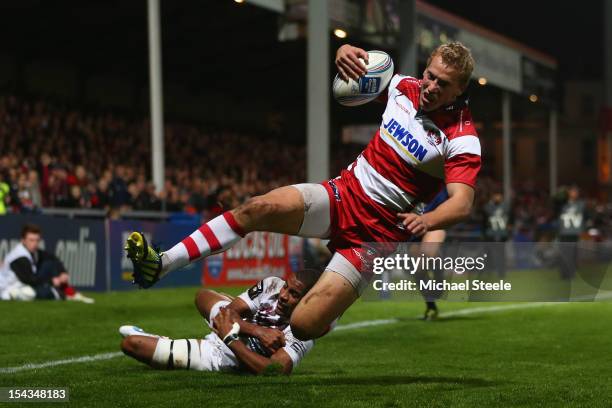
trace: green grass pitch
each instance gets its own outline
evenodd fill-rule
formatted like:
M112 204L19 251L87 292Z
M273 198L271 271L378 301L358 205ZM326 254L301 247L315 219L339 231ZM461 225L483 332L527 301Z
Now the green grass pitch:
M94 305L55 302L37 303L0 302L0 387L69 387L71 406L121 406L282 407L289 406L312 407L449 407L522 406L527 407L608 406L612 405L612 302L559 304L464 314L451 313L459 309L497 307L498 303L441 303L442 313L450 311L449 317L435 322L422 322L415 319L424 309L419 302L357 302L341 320L340 325L379 319L399 318L392 323L335 332L318 341L313 350L290 377L255 377L244 375L177 371L155 371L123 355L105 360L61 365L9 373L6 368L119 351L118 326L128 323L136 324L149 331L179 338L203 336L207 331L193 304L195 288L92 294L97 299ZM62 404L35 404L35 406L57 406Z

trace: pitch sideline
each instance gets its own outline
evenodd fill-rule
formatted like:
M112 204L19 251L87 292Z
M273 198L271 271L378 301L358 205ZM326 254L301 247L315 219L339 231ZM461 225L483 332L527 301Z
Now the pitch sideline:
M106 360L122 356L123 352L108 352L99 354L59 360L55 360L37 364L30 363L21 366L0 368L0 374L10 374L22 371L34 370L44 368L77 363ZM448 312L441 315L441 318L460 316L482 313L493 313L511 310L524 309L552 306L567 304L568 303L521 303L506 305L483 307L466 308ZM362 321L347 324L336 327L332 333L338 331L352 330L361 328L385 325L397 323L402 320L395 317L391 319L383 319ZM608 296L598 298L608 298Z

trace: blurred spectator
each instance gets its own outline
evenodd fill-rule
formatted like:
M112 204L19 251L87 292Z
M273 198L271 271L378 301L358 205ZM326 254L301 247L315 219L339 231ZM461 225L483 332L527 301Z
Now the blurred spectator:
M69 208L82 208L86 207L84 198L83 198L80 187L77 185L72 185L69 189L69 195L65 201L63 206Z
M28 174L29 193L33 204L34 208L42 208L42 202L41 189L39 181L38 173L34 170L30 170Z
M104 177L97 182L97 188L94 189L90 187L92 191L91 196L91 206L94 208L107 210L110 203L110 199L108 189L108 182Z
M497 275L501 278L505 277L506 267L506 247L505 242L507 241L511 231L511 211L509 203L505 201L503 196L499 191L495 191L487 204L483 207L485 224L484 228L485 241L490 243L491 254L490 257Z
M9 177L4 176L2 172L0 172L0 215L5 215L7 212L7 205L8 199L10 192L10 188L9 184L4 181Z
M93 303L93 299L85 297L70 286L68 273L62 262L53 254L39 248L41 237L41 231L39 227L33 224L26 224L22 229L21 242L12 249L0 265L0 300L18 300L27 301L36 299L47 300L76 300L88 303Z
M585 227L586 216L585 205L584 201L580 199L580 193L577 186L571 186L567 192L567 200L561 208L559 216L559 241L563 243L560 248L561 259L560 260L560 274L563 279L570 279L574 277L576 269L578 250L577 242Z
M18 177L16 192L16 194L20 208L22 212L26 212L33 211L35 207L33 197L31 186L29 182L28 175L25 173L20 173Z

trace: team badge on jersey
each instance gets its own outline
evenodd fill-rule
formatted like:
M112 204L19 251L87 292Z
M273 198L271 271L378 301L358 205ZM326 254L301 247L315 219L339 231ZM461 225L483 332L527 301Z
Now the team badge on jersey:
M262 280L248 290L248 296L253 300L259 296L263 291L263 280Z
M427 138L429 143L434 147L438 145L442 142L442 139L439 133L439 131L433 129L429 129L428 131L427 129Z

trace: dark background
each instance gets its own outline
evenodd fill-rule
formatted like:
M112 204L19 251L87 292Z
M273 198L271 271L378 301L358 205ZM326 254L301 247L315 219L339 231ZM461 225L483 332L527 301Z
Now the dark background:
M161 0L164 101L167 119L179 118L185 106L193 106L193 101L202 101L202 106L192 109L190 119L219 122L230 120L235 128L254 126L263 130L277 128L280 136L299 142L305 136L306 68L306 41L278 42L279 15L249 4L237 4L231 0ZM0 52L11 56L17 60L17 79L10 85L11 91L23 92L23 67L38 60L59 60L76 66L78 79L84 84L90 76L111 75L127 81L134 87L134 101L129 111L148 116L148 49L146 1L98 0L76 1L21 0L0 2ZM577 79L600 80L603 75L603 2L599 0L584 2L589 7L580 7L576 3L525 1L504 2L462 0L430 0L432 4L551 55L558 60L558 102L561 106L564 81ZM348 111L331 102L332 129L335 134L343 122L376 122L380 113L365 106ZM499 91L491 86L486 89L471 89L484 109L474 106L481 120L499 121L499 109L485 109L499 104ZM533 107L522 102L513 106L513 114L518 120L523 112L534 113ZM332 36L331 53L343 42ZM77 94L74 103L85 107L83 94ZM354 38L347 38L347 42L367 47ZM330 54L330 73L335 72ZM171 92L178 86L183 93Z
M304 72L305 59L303 41L281 43L277 41L278 16L274 13L248 4L239 5L230 0L205 1L199 0L162 1L163 65L165 79L185 81L194 91L236 89L244 89L245 76L259 76L274 72L282 78L302 79ZM20 0L0 2L0 33L2 40L1 50L24 59L49 57L72 61L87 73L103 72L120 74L145 85L148 81L146 1L95 0L75 1ZM430 3L558 58L560 79L602 78L603 26L603 3L599 0L585 2L589 7L582 7L570 2L515 1L511 2L479 1L431 0ZM201 81L204 74L219 74L214 81Z
M559 77L562 81L570 79L601 79L603 75L603 4L601 0L586 1L581 3L571 2L525 1L481 1L465 0L461 1L445 0L431 0L427 2L504 35L551 55L558 60Z

